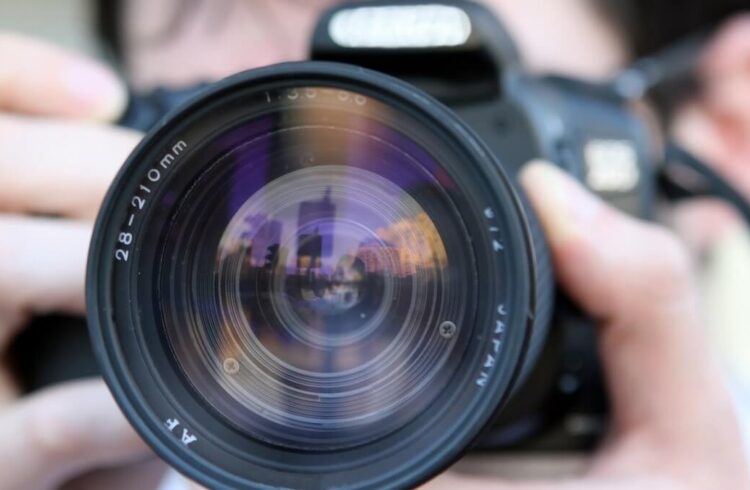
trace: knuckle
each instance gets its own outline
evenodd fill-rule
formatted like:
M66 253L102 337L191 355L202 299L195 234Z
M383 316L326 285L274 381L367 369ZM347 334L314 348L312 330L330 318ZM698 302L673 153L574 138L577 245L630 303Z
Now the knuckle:
M650 262L651 277L649 279L654 282L655 286L672 289L692 283L694 274L692 260L687 246L672 232L662 227L651 224L649 234L652 252Z
M80 452L84 444L83 438L79 432L74 429L75 425L69 420L67 407L53 397L45 397L44 401L40 399L30 407L30 413L27 419L26 433L31 451L44 460L57 460L69 458Z

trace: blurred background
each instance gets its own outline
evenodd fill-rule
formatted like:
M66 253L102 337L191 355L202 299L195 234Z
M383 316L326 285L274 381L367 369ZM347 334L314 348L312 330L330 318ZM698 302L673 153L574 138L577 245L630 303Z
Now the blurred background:
M97 56L102 53L95 34L94 23L95 13L93 3L87 0L70 0L63 2L58 2L46 0L0 0L0 30L22 33L50 40L62 46L81 52Z

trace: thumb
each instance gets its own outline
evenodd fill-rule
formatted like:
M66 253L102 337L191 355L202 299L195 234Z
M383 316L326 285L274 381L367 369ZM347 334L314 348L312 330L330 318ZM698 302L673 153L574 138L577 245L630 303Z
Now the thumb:
M0 33L0 111L14 112L35 115L70 117L98 120L114 120L122 113L126 100L125 90L113 73L103 66L82 56L72 54L54 46L39 41L13 34Z
M701 330L702 321L698 308L699 301L688 254L680 242L664 229L632 218L608 206L590 193L564 172L547 163L531 163L522 171L521 180L541 221L550 245L558 280L567 293L590 315L600 321L599 342L601 357L613 404L615 428L625 432L647 432L678 447L698 447L715 446L706 431L696 431L695 427L710 427L719 415L732 419L732 407L715 363L707 350ZM717 455L724 449L716 447Z

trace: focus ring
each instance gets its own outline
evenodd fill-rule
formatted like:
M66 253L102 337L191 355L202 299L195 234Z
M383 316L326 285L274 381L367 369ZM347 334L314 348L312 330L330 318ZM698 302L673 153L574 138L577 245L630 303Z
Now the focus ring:
M519 192L526 216L526 221L531 241L530 247L533 260L534 286L534 302L533 309L530 313L533 317L532 329L527 344L526 354L516 386L521 386L535 365L544 347L550 327L555 303L555 292L553 268L549 249L539 221L525 195Z

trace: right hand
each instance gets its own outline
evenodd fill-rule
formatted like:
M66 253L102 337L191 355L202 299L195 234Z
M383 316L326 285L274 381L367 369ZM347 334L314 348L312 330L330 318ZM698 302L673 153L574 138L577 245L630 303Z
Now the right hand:
M0 33L0 350L4 355L12 340L33 316L51 313L84 314L84 281L87 252L94 218L104 194L120 165L142 135L106 124L117 117L125 105L125 91L114 75L102 66L43 43L18 36ZM57 488L75 479L75 488L145 488L154 487L160 475L150 472L150 481L134 480L133 471L122 471L123 467L153 459L152 454L130 427L101 380L70 382L21 397L10 372L0 364L0 490ZM96 484L79 477L101 468L120 468L118 480L98 471ZM139 476L149 480L149 475L139 471Z
M433 480L431 489L494 490L665 490L750 489L750 476L734 407L718 365L707 346L698 291L686 247L664 229L650 223L641 222L610 207L582 187L572 177L551 164L534 162L523 169L521 181L541 221L550 247L559 285L599 324L598 345L612 406L611 435L590 461L588 470L578 478L561 481L512 482L449 473Z

